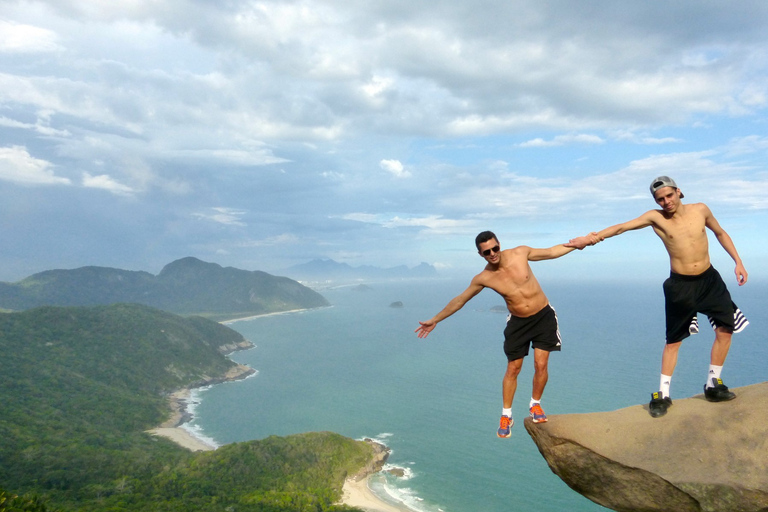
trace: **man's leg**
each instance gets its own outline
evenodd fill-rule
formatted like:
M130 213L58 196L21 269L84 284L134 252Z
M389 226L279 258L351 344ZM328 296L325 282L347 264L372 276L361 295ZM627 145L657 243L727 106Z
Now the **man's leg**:
M532 398L536 401L541 400L544 390L548 380L548 360L550 352L542 349L534 349L534 371L532 391Z
M712 347L711 356L711 365L723 366L727 356L731 343L732 335L733 331L731 329L724 327L717 327L715 330L715 340Z
M661 369L663 375L672 376L677 363L679 350L682 340L674 343L667 343L663 349Z
M720 377L721 371L729 350L733 333L732 329L725 327L717 327L715 330L715 340L712 347L711 356L711 362L708 375L708 380L704 387L705 398L710 401L717 402L731 400L735 398L735 394L728 389L723 383Z
M503 407L506 409L511 409L517 386L517 379L522 367L523 358L519 358L508 362L507 368L503 380Z
M548 365L549 351L536 348L534 350L534 371L532 391L532 396L529 411L534 423L542 423L547 421L546 415L541 407L540 402L546 385L548 380Z
M669 389L673 373L677 363L678 355L682 341L671 343L666 343L662 354L660 390L652 394L652 398L649 404L649 411L652 417L659 417L665 415L672 402L669 396Z
M511 429L513 424L511 408L517 386L517 378L522 367L523 358L519 358L508 362L507 368L503 380L502 387L503 409L499 427L497 431L497 436L503 438L507 438L511 436Z

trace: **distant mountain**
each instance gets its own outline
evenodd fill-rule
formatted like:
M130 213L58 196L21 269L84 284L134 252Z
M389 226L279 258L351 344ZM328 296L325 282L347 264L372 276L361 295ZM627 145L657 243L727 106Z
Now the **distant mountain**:
M89 306L119 303L137 303L184 315L194 314L217 319L227 319L274 312L328 306L328 302L322 295L289 278L275 276L259 271L247 271L205 262L191 256L167 264L157 276L141 271L129 271L111 268L90 266L71 270L51 270L32 275L17 283L0 283L0 309L21 310L42 306Z
M345 263L340 263L330 259L316 259L307 263L293 266L285 270L285 274L295 279L316 281L327 280L372 279L390 279L424 277L436 276L437 272L433 265L422 263L415 267L410 268L404 265L387 268L383 268L372 266L365 266L353 267Z

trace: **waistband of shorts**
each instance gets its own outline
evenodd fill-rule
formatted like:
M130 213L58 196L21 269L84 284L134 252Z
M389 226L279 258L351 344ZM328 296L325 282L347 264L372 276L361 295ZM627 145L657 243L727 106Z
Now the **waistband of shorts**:
M532 319L538 316L545 314L551 309L554 313L554 309L549 302L542 309L535 313L527 317L520 317L513 315L510 313L508 314L507 321L513 318L521 320L525 320Z
M678 280L689 281L695 281L703 278L709 275L717 272L715 268L711 264L705 271L699 274L695 275L688 275L680 274L670 271L670 278Z

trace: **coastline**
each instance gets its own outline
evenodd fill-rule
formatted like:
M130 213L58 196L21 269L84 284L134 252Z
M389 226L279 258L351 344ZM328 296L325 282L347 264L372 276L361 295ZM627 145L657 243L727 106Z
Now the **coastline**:
M159 426L146 432L152 435L164 437L182 447L194 452L215 450L217 447L204 441L181 426L191 419L186 409L192 390L188 388L183 388L172 393L169 397L169 402L172 412L171 417ZM374 494L369 487L370 476L381 470L365 468L360 475L346 479L343 485L341 504L361 509L367 512L414 512L404 505L399 506L388 503ZM379 445L384 452L388 452L387 448L383 445ZM252 373L248 371L246 375Z
M188 404L192 389L213 384L244 379L256 372L253 368L240 364L235 364L222 378L211 379L193 387L179 389L171 393L168 398L171 416L157 427L145 431L151 435L164 437L191 451L206 451L215 450L216 446L196 436L188 430L181 426L191 420L191 416L187 410Z
M146 431L149 435L164 437L184 448L194 452L214 450L218 447L205 441L183 426L193 418L187 409L192 390L207 385L244 379L257 372L253 369L240 363L230 369L223 377L214 379L192 387L178 389L169 395L168 400L171 411L170 417L157 427ZM384 444L365 439L375 445L376 454L370 464L361 470L358 475L345 479L342 490L342 497L339 503L360 509L369 512L414 512L404 505L393 505L376 496L369 487L370 476L380 471L389 453L389 449ZM304 310L294 310L277 313L271 313L267 315L290 313ZM249 317L229 321L225 323L251 319L257 317ZM238 347L231 350L243 349L247 347Z
M340 503L346 505L364 510L367 512L414 512L405 506L396 506L384 501L373 493L370 489L368 484L371 475L367 475L361 478L350 478L346 479L342 489L343 495Z
M300 308L282 311L278 311L274 312L251 315L243 317L238 317L230 319L218 321L223 325L227 325L238 322L252 320L265 317L308 311L317 309L321 309L333 307L332 304L328 306L321 306L310 308Z

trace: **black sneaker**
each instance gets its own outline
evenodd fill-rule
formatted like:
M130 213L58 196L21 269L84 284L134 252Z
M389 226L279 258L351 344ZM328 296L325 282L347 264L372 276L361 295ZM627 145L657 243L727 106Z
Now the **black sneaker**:
M733 399L737 396L727 388L729 387L724 385L722 380L718 378L712 378L713 387L707 387L705 384L704 391L705 397L708 401L717 402L728 401Z
M666 414L668 408L672 406L672 400L668 397L662 397L662 392L652 392L652 398L649 404L649 411L652 417L658 417L662 416Z

